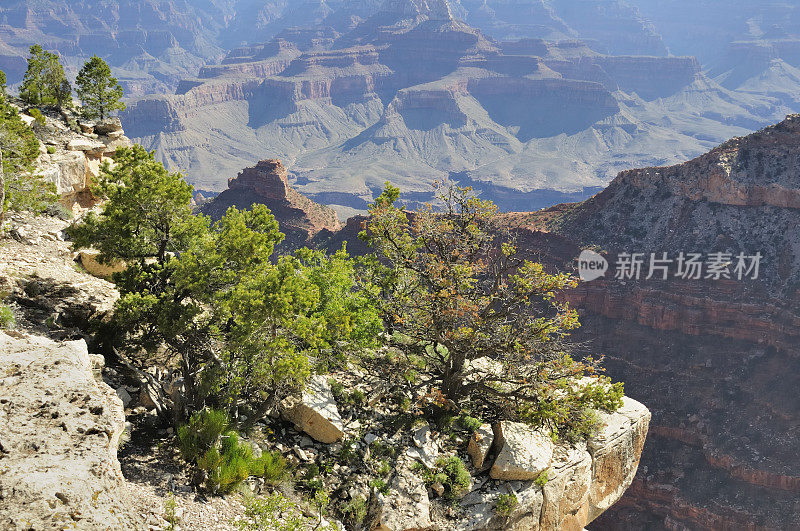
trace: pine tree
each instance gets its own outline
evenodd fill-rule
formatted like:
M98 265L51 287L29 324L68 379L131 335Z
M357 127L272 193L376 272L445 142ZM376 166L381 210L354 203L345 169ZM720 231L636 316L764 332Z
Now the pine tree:
M32 45L29 50L31 55L28 60L28 67L24 76L20 94L21 99L31 105L51 105L63 103L64 99L61 95L62 85L67 79L57 54L45 50L39 45Z
M120 101L123 95L123 90L116 78L112 76L109 66L99 56L93 56L81 69L76 80L76 91L82 103L83 115L89 118L98 118L103 120L116 110L125 110L125 105Z

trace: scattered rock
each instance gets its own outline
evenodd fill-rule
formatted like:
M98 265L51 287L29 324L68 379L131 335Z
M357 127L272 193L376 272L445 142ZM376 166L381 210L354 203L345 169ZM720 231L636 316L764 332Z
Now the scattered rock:
M110 264L106 264L99 261L99 251L91 249L79 251L79 256L80 262L86 271L95 276L101 278L110 278L114 273L123 271L126 267L123 262L114 262Z
M553 454L553 443L550 437L542 431L533 428L523 423L503 421L495 425L495 438L500 451L490 471L490 476L495 479L508 480L533 480L549 467Z
M373 497L374 503L373 508L374 518L370 527L371 531L412 531L429 529L432 525L430 517L430 503L427 489L422 479L408 469L400 469L390 484L389 493L385 495L378 492Z
M332 443L342 438L344 434L344 427L326 377L321 375L314 375L310 379L301 397L289 397L281 403L281 411L284 418L293 423L300 429L316 440L325 443Z
M474 467L478 469L482 468L487 457L492 448L494 439L494 433L490 424L486 423L480 426L472 435L469 440L467 451L472 461Z

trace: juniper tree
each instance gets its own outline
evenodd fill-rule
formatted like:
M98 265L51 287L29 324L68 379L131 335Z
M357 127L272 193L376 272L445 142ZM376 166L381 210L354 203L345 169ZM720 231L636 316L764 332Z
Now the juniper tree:
M105 61L96 55L84 64L76 79L76 91L82 103L82 114L89 118L98 118L102 120L106 118L115 111L125 109L125 105L120 101L123 95L123 90L116 78L111 75L111 70Z
M257 204L249 212L230 208L224 217L214 224L191 213L191 188L178 173L168 172L149 152L138 146L117 150L114 167L104 166L97 193L106 199L103 211L70 230L76 247L94 246L101 251L100 260L125 259L128 268L113 276L122 296L116 304L112 325L120 347L131 351L162 352L183 378L185 393L183 403L175 404L176 420L207 405L226 408L234 418L241 409L248 411L248 424L258 421L277 400L301 388L311 372L337 362L337 355L374 345L381 323L369 300L356 287L351 259L342 251L330 257L305 249L295 255L273 259L274 248L284 237L267 206Z
M557 299L555 294L575 284L569 274L547 274L541 264L521 259L512 234L501 229L496 206L474 196L468 188L438 188L443 210L437 211L430 205L414 213L395 205L400 191L389 185L369 208L370 220L361 236L377 251L369 262L371 279L383 288L382 312L388 327L394 331L392 349L400 354L388 376L398 376L421 401L429 403L441 414L472 410L487 418L520 419L572 435L591 431L592 408L618 407L622 388L597 379L587 386L575 384L579 378L598 372L599 362L589 359L579 362L570 357L569 331L579 326L576 312Z
M37 44L30 47L30 55L20 91L20 98L29 105L59 105L65 101L65 96L62 92L62 84L67 79L57 54L47 51Z

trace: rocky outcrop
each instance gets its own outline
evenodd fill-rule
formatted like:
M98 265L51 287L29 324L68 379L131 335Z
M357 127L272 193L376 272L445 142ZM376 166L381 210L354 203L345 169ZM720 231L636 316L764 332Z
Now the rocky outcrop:
M343 424L326 377L321 375L314 375L310 379L300 397L288 397L280 406L282 417L296 425L297 429L306 433L316 440L325 443L333 443L344 437Z
M78 121L77 117L67 111L60 113L47 113L44 124L36 124L30 119L34 133L41 144L41 152L36 162L37 171L43 176L46 181L54 184L63 204L70 208L91 206L94 201L90 188L96 184L100 174L100 168L104 162L112 162L112 156L118 147L126 147L132 144L124 134L119 118L111 118L101 122Z
M266 204L279 221L281 229L287 236L291 243L303 242L313 235L323 230L336 230L341 226L336 213L331 209L316 203L294 190L289 184L287 170L279 160L262 160L255 166L244 170L236 177L228 180L228 189L201 207L202 211L214 218L220 218L231 205L241 209L248 209L254 204Z
M57 343L45 338L16 333L12 336L0 331L0 371L3 396L0 400L0 466L4 470L0 480L0 520L4 529L62 529L69 527L84 529L135 529L141 525L131 513L129 495L116 456L117 446L125 424L123 405L115 393L92 373L103 364L102 358L89 356L84 340Z
M495 438L499 453L490 471L490 476L495 479L504 480L534 480L549 467L553 456L553 444L548 434L522 423L504 422L499 423L495 429Z
M599 413L600 427L598 433L587 440L576 444L562 443L554 444L549 437L523 424L502 421L495 426L493 452L497 454L490 472L492 478L499 481L490 482L468 494L461 502L466 512L456 528L473 530L484 529L546 530L553 529L582 529L619 500L632 482L637 469L649 426L650 413L643 405L625 396L623 406L614 413ZM506 514L496 508L502 497L516 499L516 504L509 506Z
M428 491L424 483L420 477L408 470L400 470L391 481L388 492L384 494L379 492L375 493L372 510L375 516L370 527L371 531L404 531L425 530L431 528L430 505Z

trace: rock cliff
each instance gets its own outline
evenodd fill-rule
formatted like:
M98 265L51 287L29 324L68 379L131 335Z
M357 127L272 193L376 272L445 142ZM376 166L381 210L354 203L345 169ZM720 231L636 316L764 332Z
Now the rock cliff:
M748 136L733 139L697 159L676 166L623 171L607 189L581 204L560 206L535 215L508 215L509 224L520 227L520 245L546 255L558 269L573 270L581 248L600 249L612 264L604 279L583 283L567 297L581 312L582 327L574 336L605 355L609 374L626 382L626 391L634 398L646 401L653 413L651 433L638 476L622 501L594 524L597 529L656 527L703 529L778 529L790 527L799 516L795 504L800 473L794 455L800 406L792 390L798 386L800 309L800 209L797 202L800 117L790 115L785 121ZM620 252L664 253L674 259L681 252L763 254L758 279L677 279L674 263L666 281L658 277L646 280L647 262L640 280L614 280L616 258Z
M281 231L285 233L290 244L302 243L320 231L335 231L341 226L335 211L312 201L294 190L288 183L287 170L279 160L262 160L253 167L244 169L235 177L228 180L228 189L201 207L202 211L215 219L221 218L229 207L234 206L240 209L248 209L254 204L264 204L268 206L280 224Z
M103 358L90 356L83 340L58 343L42 337L16 333L12 335L0 331L0 371L3 396L0 400L0 467L3 471L0 481L0 520L4 529L61 529L72 527L83 529L133 529L138 525L136 516L131 513L129 494L116 457L117 446L125 424L123 405L117 394L96 376L103 364Z

